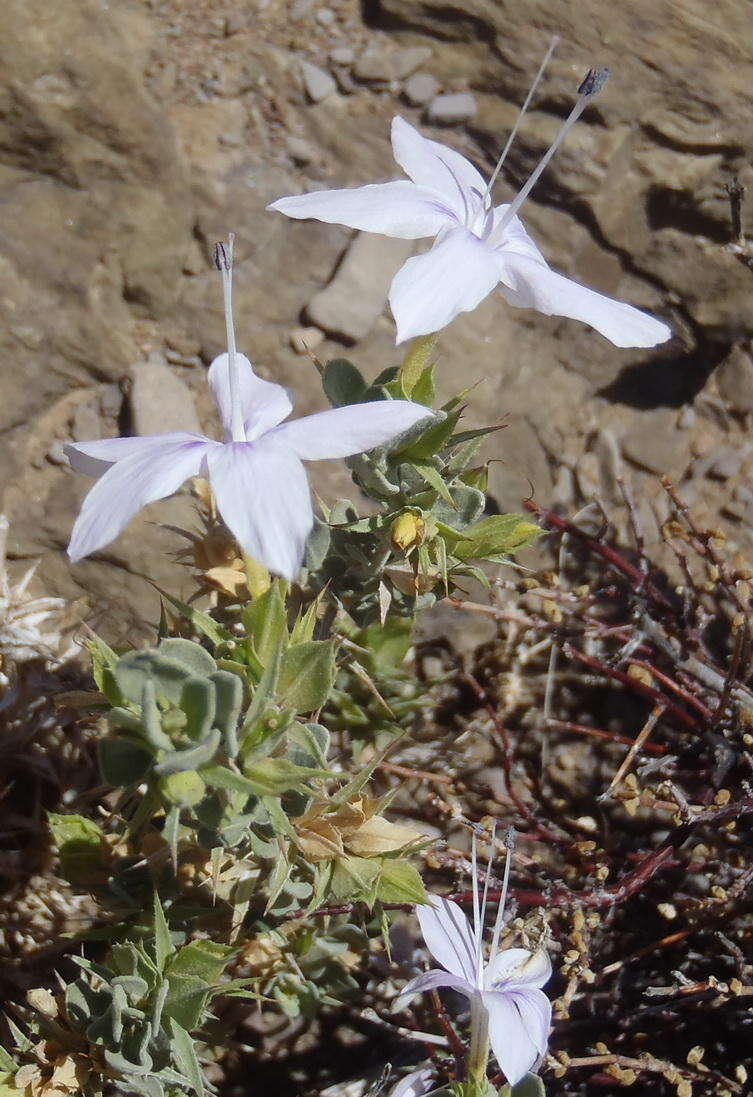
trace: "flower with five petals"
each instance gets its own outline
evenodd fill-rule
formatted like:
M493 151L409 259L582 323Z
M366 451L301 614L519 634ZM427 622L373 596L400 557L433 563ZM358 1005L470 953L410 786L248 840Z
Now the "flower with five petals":
M280 198L266 208L296 219L313 219L392 237L408 239L436 237L430 251L407 260L392 282L389 299L397 327L397 342L441 330L460 313L474 310L497 285L510 305L535 309L544 314L567 317L588 323L618 347L650 347L668 340L672 333L666 324L627 304L602 295L552 270L515 212L530 188L526 185L514 203L491 206L489 187L473 164L454 149L425 138L401 117L393 118L391 137L394 157L409 179ZM570 119L541 163L543 167L571 123ZM593 90L581 95L572 117L580 110Z

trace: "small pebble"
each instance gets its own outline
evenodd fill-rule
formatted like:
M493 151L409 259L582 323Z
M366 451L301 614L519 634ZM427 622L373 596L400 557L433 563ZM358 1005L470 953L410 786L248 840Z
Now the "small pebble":
M477 111L477 105L475 97L468 93L457 93L453 94L444 94L436 96L428 106L427 115L429 121L444 124L455 124L467 121L474 117Z
M319 103L336 91L337 84L331 74L309 62L301 61L301 72L305 91L311 103Z
M415 46L397 49L391 56L391 65L394 76L399 79L404 79L415 73L417 69L432 57L432 49L427 46Z
M439 82L431 74L419 72L411 76L407 81L403 90L404 97L410 105L418 107L425 106L437 97L441 89Z
M46 454L47 460L56 465L64 466L69 464L68 460L65 454L64 447L64 443L59 440L55 440L50 446Z
M229 12L224 21L224 36L230 37L246 28L247 24L246 16L244 12L234 9Z
M332 64L346 66L353 64L355 58L355 54L352 48L345 46L342 46L331 49L329 57Z
M316 151L312 145L303 138L293 135L289 135L286 140L285 144L286 150L291 159L297 164L302 166L310 163L316 158Z
M315 17L318 24L324 27L330 27L336 20L336 13L331 9L326 7L320 9L317 12Z
M325 335L319 328L313 327L300 327L289 331L288 338L291 346L296 353L301 354L305 354L316 349L325 340Z

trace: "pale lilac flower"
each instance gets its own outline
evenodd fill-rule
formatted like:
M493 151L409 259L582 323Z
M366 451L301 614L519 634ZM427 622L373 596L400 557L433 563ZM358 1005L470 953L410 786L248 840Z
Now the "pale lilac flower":
M406 400L375 401L332 409L284 423L294 407L289 390L257 377L248 358L236 352L230 309L230 264L225 265L224 276L229 352L216 357L207 375L225 432L224 443L195 433L177 431L151 436L108 439L67 444L66 451L73 469L99 478L85 499L73 529L68 554L74 563L113 541L142 506L173 494L189 478L201 475L209 479L220 515L244 552L276 574L292 580L300 570L314 519L307 476L302 461L343 458L388 444L431 413L426 407Z
M563 129L513 203L492 207L491 189L509 146L509 142L488 184L473 165L457 151L426 138L401 117L393 118L391 135L394 158L410 179L348 189L321 191L278 199L267 208L297 219L313 219L392 237L411 239L435 237L434 245L424 254L408 259L392 281L389 299L397 327L397 342L441 330L460 313L474 310L497 285L510 305L533 308L547 315L563 316L586 322L619 347L650 347L668 340L672 333L668 326L636 308L593 291L551 270L516 213L568 130L606 79L605 71L588 75L579 89L579 97Z
M390 1091L388 1097L422 1097L430 1092L434 1086L434 1072L428 1068L423 1068L412 1072L400 1079Z
M488 960L484 963L482 940L489 872L480 903L476 866L474 835L473 859L474 873L474 926L456 903L438 896L431 896L429 904L419 906L416 911L426 945L439 966L417 977L408 984L402 995L448 987L467 997L471 1004L471 1055L479 1061L469 1063L469 1071L485 1074L489 1043L509 1083L514 1086L545 1054L551 1020L551 1004L541 988L549 979L553 970L548 955L541 949L534 953L522 948L499 950L499 941L503 923L504 895L500 902ZM504 893L509 873L510 853L508 849Z

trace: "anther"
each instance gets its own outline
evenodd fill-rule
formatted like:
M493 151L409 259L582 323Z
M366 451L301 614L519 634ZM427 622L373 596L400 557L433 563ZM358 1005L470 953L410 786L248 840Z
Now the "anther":
M504 230L520 208L567 134L577 121L592 97L604 87L609 75L609 68L589 69L578 88L578 98L557 136L521 190L505 212L490 241L493 245L500 242Z
M610 75L611 70L607 67L597 69L589 69L580 85L578 89L578 95L586 96L590 97L599 93L605 85Z
M216 269L221 273L231 270L231 259L228 253L228 249L223 242L217 242L214 246L214 261ZM229 245L232 247L232 243Z

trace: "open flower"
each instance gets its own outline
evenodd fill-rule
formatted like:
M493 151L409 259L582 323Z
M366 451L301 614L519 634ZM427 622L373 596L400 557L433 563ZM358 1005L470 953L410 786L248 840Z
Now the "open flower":
M499 950L504 897L500 903L488 961L483 960L482 936L486 903L486 887L483 902L479 903L478 882L475 871L475 846L474 842L474 926L456 903L438 896L431 896L429 904L418 906L416 911L426 945L439 966L418 976L407 985L402 995L448 987L466 996L471 1002L471 1056L476 1062L469 1061L469 1072L485 1076L489 1043L510 1085L515 1086L545 1053L551 1021L551 1004L541 988L549 979L553 970L548 955L542 950L533 953L521 948Z
M671 337L670 327L636 308L600 294L551 270L515 212L589 97L601 86L597 79L585 88L561 133L514 202L492 207L490 188L475 167L457 151L424 137L400 116L393 119L391 136L394 158L410 179L280 198L268 207L296 219L312 219L397 238L413 239L436 237L433 247L424 254L408 259L393 281L388 298L397 326L397 343L442 329L460 313L474 310L497 285L510 305L533 308L547 315L563 316L586 322L619 347L651 347Z
M100 477L84 501L72 533L68 553L74 563L112 541L143 506L173 494L188 477L208 476L220 515L244 551L273 572L292 580L301 568L307 539L314 524L308 480L302 461L341 458L385 445L431 414L426 407L404 400L375 401L329 410L284 423L294 404L287 389L257 377L247 357L235 353L243 437L234 439L229 356L226 352L214 360L207 375L227 437L224 443L190 432L172 432L151 436L108 439L67 444L66 452L74 470Z
M213 361L207 376L227 439L223 443L195 433L177 431L150 436L109 439L67 444L65 450L73 469L100 478L85 499L73 529L68 554L74 563L112 541L143 506L173 494L188 478L201 475L209 480L218 512L244 552L272 572L293 580L300 570L314 519L307 476L302 461L349 457L388 444L434 413L424 406L405 400L375 401L331 409L285 423L293 408L293 397L287 389L257 377L248 358L236 351L232 306L233 234L226 246L220 242L215 248L215 262L222 279L228 350Z

